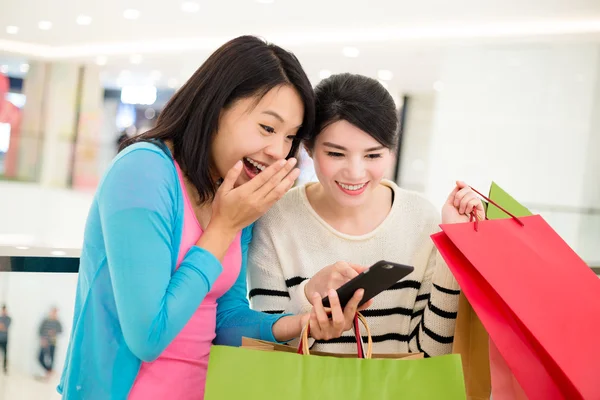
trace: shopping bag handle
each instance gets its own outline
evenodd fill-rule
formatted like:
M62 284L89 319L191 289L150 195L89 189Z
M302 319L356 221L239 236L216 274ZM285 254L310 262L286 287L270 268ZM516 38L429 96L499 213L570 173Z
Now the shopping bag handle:
M473 191L489 203L490 203L495 206L508 215L518 223L519 225L524 226L524 223L517 217L499 205L488 197L484 195L480 192L473 188L474 187L469 186ZM471 215L471 221L475 220L475 229L477 232L478 228L478 216L476 210L473 210L472 214Z
M371 332L369 326L365 317L361 313L357 313L355 317L355 324L356 326L356 321L360 321L366 329L368 341L366 354L362 358L366 358L370 359L372 356L372 348L373 344ZM298 350L297 354L310 355L310 351L308 343L308 337L310 330L310 321L308 321L303 330L300 339ZM358 342L360 340L360 330L356 329L357 343L359 347L359 358L362 354L361 346Z

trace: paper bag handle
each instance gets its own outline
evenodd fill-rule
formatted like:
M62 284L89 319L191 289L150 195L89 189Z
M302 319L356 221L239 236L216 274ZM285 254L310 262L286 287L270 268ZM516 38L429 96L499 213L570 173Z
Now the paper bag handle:
M524 226L524 223L517 217L499 205L497 203L470 186L469 186L473 191L489 203L490 203L495 206L515 220L519 225ZM479 219L476 210L473 210L472 214L471 215L471 221L475 220L475 230L478 231L478 221Z
M310 351L308 343L308 337L310 329L310 321L308 321L302 331L298 352L298 354L310 355ZM362 323L366 330L367 334L368 341L367 346L367 350L364 358L370 359L372 356L372 350L373 344L371 332L369 326L365 317L361 313L357 313L356 318ZM357 340L360 340L360 334L357 329Z

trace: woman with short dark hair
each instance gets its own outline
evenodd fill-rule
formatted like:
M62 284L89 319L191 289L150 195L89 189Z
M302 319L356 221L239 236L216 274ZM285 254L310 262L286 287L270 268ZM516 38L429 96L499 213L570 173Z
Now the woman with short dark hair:
M316 86L316 129L306 142L306 147L313 160L318 181L292 189L254 225L254 237L249 253L249 276L251 303L255 309L272 313L301 313L307 311L323 297L333 295L336 289L379 260L384 260L414 266L414 271L404 279L374 298L373 305L363 312L370 325L373 336L375 353L424 352L427 357L451 352L458 302L459 286L434 246L429 236L438 230L440 216L435 207L419 195L402 189L384 177L394 161L394 151L398 137L398 114L392 97L378 81L364 76L345 73L331 76ZM475 209L483 216L483 206L473 191L462 182L458 182L442 209L441 223L468 222L470 213ZM315 341L314 350L341 353L356 352L354 335L348 334L339 338L331 337Z

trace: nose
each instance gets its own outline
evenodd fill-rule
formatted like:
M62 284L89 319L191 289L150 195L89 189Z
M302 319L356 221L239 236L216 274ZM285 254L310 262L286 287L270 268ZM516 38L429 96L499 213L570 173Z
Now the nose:
M291 149L292 142L283 135L275 135L269 142L264 150L264 152L266 155L274 160L284 159L289 153Z
M355 183L363 178L365 174L365 167L363 158L360 156L351 158L349 161L347 167L347 173L349 180Z

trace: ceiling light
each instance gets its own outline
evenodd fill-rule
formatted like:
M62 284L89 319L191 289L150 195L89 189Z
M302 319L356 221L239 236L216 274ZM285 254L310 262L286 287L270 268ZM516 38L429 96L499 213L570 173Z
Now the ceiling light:
M444 89L444 85L442 81L436 81L433 85L434 90L438 92L440 92Z
M90 16L84 15L79 15L76 20L76 23L79 25L90 25L92 21L92 19Z
M125 104L133 104L150 105L154 104L157 98L157 88L153 86L123 86L121 92L121 102Z
M386 89L389 89L389 85L386 81L378 80L381 85Z
M256 0L258 3L263 4L270 4L274 3L274 0Z
M167 83L168 87L173 89L177 87L178 83L177 79L173 78L170 78Z
M140 64L142 61L142 56L138 54L135 54L130 56L130 62L133 64Z
M150 120L154 118L156 115L156 111L152 108L147 108L144 113L145 117L145 118Z
M123 16L125 19L134 20L138 19L140 17L140 13L138 10L132 9L128 9L124 11Z
M0 68L0 72L4 74L7 74L9 69L8 65L1 65Z
M15 248L19 250L27 250L30 248L27 246L16 246Z
M42 30L48 30L52 28L52 22L48 21L40 21L38 24L38 28Z
M7 26L6 28L6 32L9 34L14 35L18 33L19 29L18 27L14 26Z
M181 9L183 12L192 13L198 12L200 9L200 5L194 1L184 1L181 5Z
M150 74L150 78L155 81L160 79L162 75L161 72L157 70L152 70Z
M20 70L22 73L26 73L28 72L30 68L29 64L28 64L25 63L20 65Z
M52 255L57 256L62 256L66 255L66 252L61 250L55 250L51 252Z
M351 58L355 58L359 56L360 52L358 48L349 46L347 46L343 48L342 52L344 56Z
M393 75L392 71L388 70L379 70L378 72L378 76L379 80L388 81L392 80L393 79Z
M329 78L332 74L332 72L330 70L324 69L319 72L319 78L321 79L325 79Z
M107 57L105 56L97 56L95 61L97 65L102 66L106 65L107 63Z

